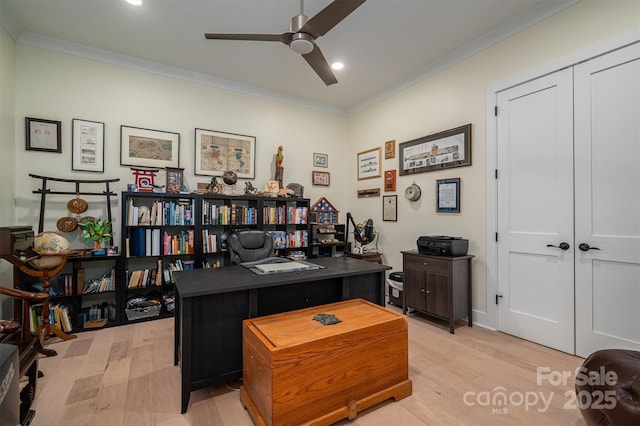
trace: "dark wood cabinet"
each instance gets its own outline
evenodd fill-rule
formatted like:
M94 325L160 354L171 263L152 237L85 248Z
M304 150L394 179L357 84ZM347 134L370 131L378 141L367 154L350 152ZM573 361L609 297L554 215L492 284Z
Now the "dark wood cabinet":
M403 251L403 268L404 272L403 295L403 311L406 315L409 308L442 319L449 321L450 331L453 335L456 320L468 317L468 325L472 327L472 317L471 296L472 292L471 263L472 255L453 257L424 255L414 251Z

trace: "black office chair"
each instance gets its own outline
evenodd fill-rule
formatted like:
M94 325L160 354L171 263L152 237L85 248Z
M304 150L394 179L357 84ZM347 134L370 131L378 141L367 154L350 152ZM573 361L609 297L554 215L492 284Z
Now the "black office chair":
M229 250L232 264L239 264L245 262L254 261L269 257L273 249L273 240L269 234L260 230L246 230L233 233L229 236Z

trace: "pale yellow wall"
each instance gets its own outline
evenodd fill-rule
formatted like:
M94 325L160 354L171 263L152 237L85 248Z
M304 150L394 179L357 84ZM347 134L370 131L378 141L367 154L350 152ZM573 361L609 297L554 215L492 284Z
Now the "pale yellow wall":
M15 162L14 127L14 73L15 43L8 33L0 25L0 145L1 149L0 162L0 226L14 225ZM0 260L0 285L7 286L12 286L11 280L12 278L11 269L6 262ZM3 297L0 304L0 319L10 317L3 312L12 312L11 301Z
M125 125L180 133L180 167L184 167L187 183L193 189L197 182L209 182L211 178L194 176L194 129L199 128L257 136L256 177L252 184L261 190L267 180L273 179L273 157L279 145L284 147L284 183L298 182L305 186L304 196L313 201L324 195L340 210L346 207L346 190L337 178L347 166L342 150L346 142L346 118L334 115L200 85L184 81L19 44L16 53L16 74L15 129L16 162L21 165L16 182L16 214L24 223L37 225L39 200L32 192L41 181L28 177L29 173L56 177L81 179L120 178L121 182L113 187L118 192L134 180L129 166L120 166L120 125ZM105 122L105 174L71 171L71 124L73 118ZM62 121L62 154L24 151L24 120L26 116ZM315 151L328 154L329 168L319 170L331 172L333 184L329 187L313 187L311 183L312 155ZM55 230L56 219L68 214L66 207L69 196L50 196L47 201L44 230ZM101 199L88 199L91 208L86 214L104 216ZM114 205L116 229L120 229L120 205ZM164 171L155 182L164 184Z
M380 246L386 263L396 270L402 269L401 250L414 249L417 236L432 234L459 235L470 239L470 253L474 254L474 309L481 313L487 310L486 278L485 90L493 84L540 67L640 26L640 1L584 0L571 8L360 112L342 117L152 74L23 45L15 47L6 34L2 32L3 57L0 80L3 87L15 80L14 108L2 106L2 114L14 115L8 140L13 140L14 161L0 170L3 182L15 179L15 185L0 194L2 204L15 202L16 222L37 226L38 198L32 193L38 183L28 173L75 178L120 177L123 183L113 189L120 191L131 179L130 169L119 165L119 127L123 124L181 133L181 165L191 186L209 179L193 177L194 127L258 136L258 147L255 185L259 187L272 176L272 159L278 144L285 147L285 182L299 182L305 186L305 196L313 200L325 195L340 210L342 222L349 210L358 222L372 218L380 235ZM398 143L468 123L473 125L473 166L397 178L398 222L382 222L382 198L356 199L356 189L382 188L382 178L356 181L356 153L383 145L385 141L395 139ZM106 161L104 174L71 172L71 121L73 117L106 122ZM63 124L63 154L24 151L24 116L61 120ZM462 180L462 214L435 214L435 180L459 176ZM312 187L310 183L312 152L328 153L331 178L331 187ZM57 218L66 214L66 197L59 197L48 202L46 229L54 229ZM403 190L414 180L423 188L423 197L413 204L404 198ZM5 45L15 50L15 77L7 78L4 59ZM398 169L398 156L390 160L383 160L383 170ZM118 218L120 205L115 205L114 211ZM14 173L13 164L21 165Z
M618 1L584 0L576 5L395 95L349 117L349 184L349 193L352 198L349 208L356 219L362 221L371 216L380 235L380 244L385 260L395 270L402 270L402 257L400 251L416 248L416 238L421 235L445 235L462 236L470 240L469 252L477 257L473 261L474 294L473 305L478 312L487 311L486 252L485 124L485 90L493 84L537 68L640 26L640 1ZM398 222L382 222L381 198L356 199L355 194L358 189L383 187L382 178L362 181L356 181L356 153L383 145L385 141L394 139L399 143L432 133L446 130L472 122L472 166L399 177L397 181L398 211ZM435 191L436 179L461 177L461 214L435 214ZM404 198L404 191L414 180L422 189L422 199L412 203ZM395 159L383 160L383 170L400 168L397 154Z

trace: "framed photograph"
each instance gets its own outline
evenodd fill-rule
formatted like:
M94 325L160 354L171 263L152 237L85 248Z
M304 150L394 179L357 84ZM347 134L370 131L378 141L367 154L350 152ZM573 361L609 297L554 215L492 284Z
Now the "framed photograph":
M316 167L324 167L324 168L328 167L328 155L326 154L314 153L313 156L313 166Z
M397 171L394 169L392 170L386 170L384 173L384 191L387 192L391 192L396 191L396 175Z
M441 179L436 181L436 212L451 213L460 213L460 178L451 178L449 179Z
M173 193L179 193L184 183L184 169L180 168L166 167L166 192Z
M388 159L395 158L395 140L393 140L385 142L385 159Z
M235 172L238 178L255 179L256 137L195 128L195 175L212 176L222 176L226 170Z
M357 180L362 180L380 177L381 173L380 165L381 161L381 148L375 148L370 150L364 151L357 154L358 168Z
M397 195L390 195L388 196L383 196L383 221L397 221Z
M326 172L312 171L312 185L321 186L330 186L330 173Z
M27 117L26 116L25 121L26 150L49 152L61 153L61 121L57 121Z
M444 169L471 165L471 123L457 128L434 134L399 144L399 163L400 175L406 175Z
M133 127L121 125L121 165L149 167L155 168L174 167L179 167L179 155L180 133L162 131Z
M76 119L72 119L72 170L81 171L99 172L100 173L104 172L104 123L86 120Z

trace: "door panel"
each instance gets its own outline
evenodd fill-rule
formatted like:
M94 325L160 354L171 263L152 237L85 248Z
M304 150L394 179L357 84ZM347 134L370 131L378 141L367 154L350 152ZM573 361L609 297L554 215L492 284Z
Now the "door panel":
M597 248L586 251L576 251L576 350L578 355L585 356L600 348L619 347L640 350L640 320L637 312L640 305L640 61L640 44L636 44L575 66L576 101L575 155L576 181L575 185L576 197L576 244L584 243Z
M498 330L570 353L574 352L573 225L573 93L572 72L569 68L498 93L498 138L498 287L503 299L498 306ZM568 251L558 248L561 242L569 243Z
M613 338L625 340L629 342L640 342L640 331L638 313L638 302L640 298L640 265L628 263L593 260L593 332Z
M448 275L443 275L427 270L426 273L427 292L426 301L426 311L430 313L447 319L451 318L449 298L449 288L450 288Z

